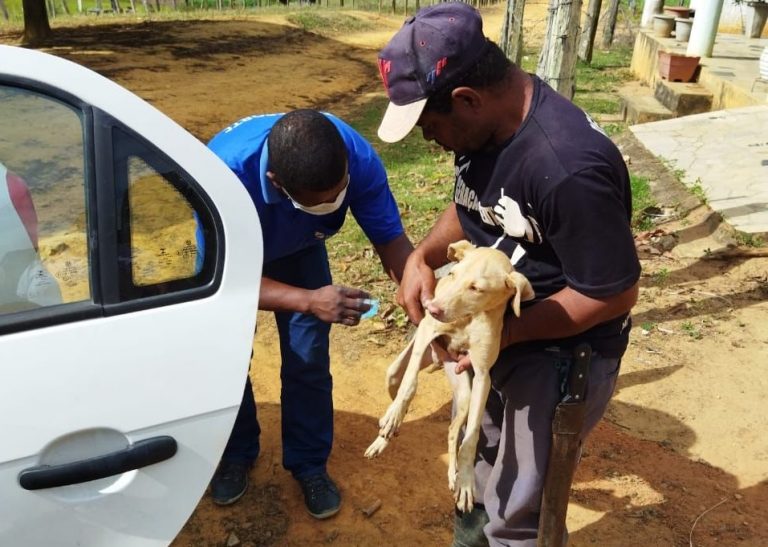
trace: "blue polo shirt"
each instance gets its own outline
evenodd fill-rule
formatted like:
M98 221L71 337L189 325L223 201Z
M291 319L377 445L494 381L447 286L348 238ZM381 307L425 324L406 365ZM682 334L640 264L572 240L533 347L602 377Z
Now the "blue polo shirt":
M369 143L349 125L331 114L323 113L339 130L348 152L349 186L342 206L335 212L325 215L310 215L296 208L285 195L274 188L266 175L268 168L268 149L267 138L272 127L283 114L256 115L244 118L218 133L208 145L235 173L248 191L258 211L264 239L264 259L265 263L290 255L334 235L342 227L348 208L368 238L375 245L387 244L404 232L397 206L388 184L385 170L381 161Z

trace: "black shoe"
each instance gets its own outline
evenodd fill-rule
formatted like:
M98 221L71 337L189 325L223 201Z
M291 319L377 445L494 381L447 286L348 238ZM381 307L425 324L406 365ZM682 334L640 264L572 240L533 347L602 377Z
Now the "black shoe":
M301 487L308 512L314 517L318 519L326 519L336 514L339 510L341 498L338 488L326 472L310 476L305 478L297 479Z
M234 503L244 495L248 487L248 474L250 467L249 463L239 462L221 461L219 464L210 484L212 501L218 505L229 505Z

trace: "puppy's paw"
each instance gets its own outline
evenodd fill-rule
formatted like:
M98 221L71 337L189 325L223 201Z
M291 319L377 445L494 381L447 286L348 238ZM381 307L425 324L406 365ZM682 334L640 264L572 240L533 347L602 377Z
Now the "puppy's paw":
M454 497L456 504L458 510L464 513L468 513L472 511L473 507L473 496L471 487L469 488L458 487L458 488L455 492Z
M472 511L474 499L473 497L474 477L474 469L470 466L469 468L463 467L458 472L453 490L457 508L464 513Z
M384 451L389 442L386 438L382 437L377 437L375 441L368 447L364 454L366 458L372 459L376 457Z
M456 473L455 466L453 466L449 465L448 474L448 480L449 490L453 492L455 492L456 480Z
M383 417L379 421L379 428L380 426L379 436L388 439L396 433L403 421L405 413L405 407L397 402L393 402L389 407Z

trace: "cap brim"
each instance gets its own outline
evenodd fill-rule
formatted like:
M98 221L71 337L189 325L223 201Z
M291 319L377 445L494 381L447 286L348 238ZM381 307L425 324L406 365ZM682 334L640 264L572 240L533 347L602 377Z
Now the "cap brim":
M427 98L415 102L404 105L396 105L390 101L378 130L378 136L382 141L392 143L402 140L411 131L418 121L425 106Z

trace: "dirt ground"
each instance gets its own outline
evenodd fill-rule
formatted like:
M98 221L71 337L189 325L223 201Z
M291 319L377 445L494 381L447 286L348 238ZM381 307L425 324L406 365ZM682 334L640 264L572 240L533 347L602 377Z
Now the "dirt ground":
M589 441L577 474L568 517L572 545L638 546L657 545L768 545L768 421L763 407L768 389L768 251L735 245L738 239L627 134L617 137L633 171L650 177L667 219L637 239L644 270L631 340L613 404ZM304 510L298 487L282 467L279 428L279 363L274 326L269 315L261 315L252 372L262 427L262 454L252 472L250 490L236 506L219 509L205 497L173 545L177 547L227 545L449 545L452 535L452 502L446 479L446 436L450 413L449 390L441 374L426 375L401 433L382 457L370 462L362 454L377 433L376 421L389 402L383 387L384 369L404 344L406 333L373 318L354 329L334 327L332 345L336 436L329 468L345 496L340 514L326 522L314 521ZM402 18L355 12L355 16L372 22L375 30L325 37L291 27L279 13L257 17L241 15L237 20L131 22L58 28L51 51L111 77L161 109L203 141L243 115L302 107L324 108L343 115L359 104L381 95L375 69L376 50L399 25ZM485 14L490 37L501 22L497 7ZM0 42L13 42L19 35L6 32Z

